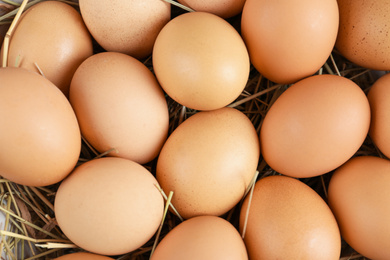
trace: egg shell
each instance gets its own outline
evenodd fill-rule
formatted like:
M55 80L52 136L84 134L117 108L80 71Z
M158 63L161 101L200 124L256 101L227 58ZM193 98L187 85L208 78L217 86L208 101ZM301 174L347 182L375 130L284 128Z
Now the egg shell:
M331 178L328 189L328 196L329 204L338 222L342 236L347 243L358 252L364 256L371 259L381 260L390 259L390 227L389 223L390 213L390 161L379 157L369 156L359 156L351 159L335 171Z
M162 28L171 18L171 5L165 1L157 0L130 1L116 0L102 0L98 1L92 0L80 0L79 3L82 16L84 21L94 38L106 51L119 52L127 54L139 59L144 58L151 54L156 37Z
M370 108L367 97L359 86L349 79L340 76L323 74L309 77L296 83L283 92L267 112L260 130L260 142L264 159L275 171L292 177L303 178L321 175L337 168L353 156L363 143L367 135L370 124Z
M67 97L68 95L70 82L76 69L85 59L93 54L93 50L92 39L85 25L79 12L71 6L62 2L56 1L46 1L37 4L28 9L22 16L15 29L10 40L8 59L8 66L15 67L22 67L32 71L38 72L42 71L44 76L54 83Z
M232 260L247 260L248 258L244 243L238 232L233 225L224 219L214 216L198 216L181 223L171 230L161 241L152 255L151 260L180 260L184 259L189 260L213 260L217 259Z
M157 161L156 176L162 188L167 195L171 190L175 193L172 199L173 204L183 218L189 218L201 215L214 215L219 216L230 210L242 199L247 188L256 171L260 154L260 147L257 132L249 119L241 112L233 108L224 108L216 110L199 112L189 118L176 128L164 145Z
M390 70L390 19L389 15L390 9L390 2L382 0L338 0L339 11L340 15L340 22L339 31L335 47L345 58L358 65L363 67L375 70Z
M240 232L243 233L245 225L244 240L251 260L268 259L299 259L306 260L315 259L338 260L341 252L341 241L339 229L335 218L330 209L323 199L313 190L305 184L294 178L283 176L270 176L262 179L257 182L254 188L252 197L247 196L242 206L240 216Z
M74 253L63 255L54 259L55 260L81 260L79 259L86 260L110 260L114 259L106 256L94 254L86 252L76 252L78 253Z
M147 67L135 58L121 53L109 52L103 52L90 57L79 66L72 80L69 99L75 111L80 124L81 131L86 140L101 153L114 149L108 155L130 159L142 164L149 162L157 156L168 135L169 116L167 103L164 94L155 77Z
M162 219L164 204L163 198L156 186L157 182L153 175L142 166L132 161L121 158L106 157L89 161L76 168L73 173L61 183L56 194L54 207L56 219L60 228L67 237L78 246L92 253L107 255L117 255L127 253L137 249L145 243L156 233Z
M4 148L0 152L0 175L16 183L31 186L45 186L59 182L73 170L79 158L81 147L81 139L79 127L75 114L69 102L60 90L50 81L34 72L21 68L0 68L0 123L0 142Z
M189 7L194 10L203 12L207 12L212 13L221 17L225 19L230 18L237 15L241 13L246 0L216 0L212 1L196 0L178 0L178 2L184 5Z
M336 0L288 0L278 1L256 0L247 0L243 9L241 23L241 30L243 38L247 46L252 64L263 76L272 81L277 83L288 84L293 83L305 77L312 75L320 69L327 60L333 49L337 35L339 22L338 6Z
M225 20L211 13L199 12L192 12L183 14L171 20L161 31L157 38L153 51L153 67L157 78L165 92L174 100L187 107L198 110L211 110L224 107L236 99L241 93L245 87L249 76L250 63L248 53L244 43L237 31Z
M370 136L379 150L389 158L390 158L390 74L386 74L378 79L372 86L369 91L367 95L370 104L371 112L371 121L369 133Z

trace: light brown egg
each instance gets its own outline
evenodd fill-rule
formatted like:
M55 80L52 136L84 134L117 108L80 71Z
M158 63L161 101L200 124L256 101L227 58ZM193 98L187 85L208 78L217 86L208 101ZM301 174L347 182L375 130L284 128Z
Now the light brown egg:
M117 255L127 253L137 249L149 240L157 231L162 219L164 203L163 198L156 186L157 182L151 173L142 166L130 160L119 158L106 157L89 161L76 168L61 184L56 194L54 207L56 219L60 228L69 239L80 247L93 253L105 255Z
M333 0L287 0L279 1L257 0L246 0L242 14L241 27L241 31L249 52L251 61L255 68L265 77L274 82L286 84L295 82L305 77L312 75L320 69L329 57L334 46L338 30L339 19L337 1Z
M167 103L164 94L155 77L147 67L135 58L121 53L103 52L92 56L80 65L72 79L69 98L78 118L82 134L91 145L101 153L105 152L111 149L116 149L108 154L111 156L117 156L133 160L142 164L153 160L158 154L167 137L169 120Z
M55 260L111 260L114 259L106 256L94 254L86 252L79 252L77 253L73 253L64 255L54 259Z
M353 158L336 170L331 178L328 190L328 196L329 204L338 222L342 236L347 243L358 252L364 256L371 259L381 260L390 259L390 227L389 223L390 215L390 162L389 160L371 156L362 156Z
M340 233L335 218L330 209L323 199L313 190L305 184L294 178L283 176L270 176L262 179L257 182L254 188L252 199L247 196L241 209L240 220L240 232L244 234L244 240L251 260L269 259L332 260L338 260L341 252L341 242ZM249 204L250 205L249 212L247 213Z
M370 136L379 150L389 158L390 158L390 74L386 74L377 80L373 85L369 91L367 95L370 104L371 110L371 121L369 133Z
M187 6L196 11L207 12L212 13L221 17L225 19L230 18L241 13L246 0L216 0L212 1L196 0L178 0L178 2L186 6Z
M1 163L0 168L0 175L16 183L31 186L45 186L59 182L71 172L79 159L81 144L80 130L76 117L69 102L59 89L52 83L40 75L22 68L13 68L7 67L0 69L0 123L0 142L3 148L0 152Z
M302 80L289 87L275 102L265 116L260 132L260 136L262 151L265 160L275 171L289 176L301 178L321 175L333 170L351 158L363 143L367 135L370 123L370 107L366 96L356 83L346 78L334 75L317 75Z
M229 260L247 260L248 258L246 249L243 241L238 232L233 225L224 219L213 216L198 216L183 222L178 225L166 235L158 245L152 255L151 260L201 260L214 260L218 259Z
M340 16L340 25L336 45L337 50L345 57L352 62L363 67L375 70L390 70L390 18L388 15L390 11L390 2L382 0L338 0Z
M98 1L92 0L79 0L80 10L85 23L95 40L107 51L119 52L127 54L139 59L144 58L151 54L156 37L162 28L171 18L171 7L169 3L159 0L126 1L122 0L102 0Z
M225 20L213 14L202 12L191 12L179 16L170 21L162 30L158 36L153 51L153 67L158 80L165 91L172 99L189 108L200 110L211 110L223 107L235 100L241 93L245 87L248 79L250 62L246 47L238 32Z
M182 217L187 218L202 215L222 215L231 209L242 199L249 184L255 173L260 155L260 147L257 132L249 119L241 112L232 108L223 108L216 110L199 112L186 120L174 130L164 145L158 159L156 171L157 178L165 193L174 192L172 202Z
M54 83L67 97L71 80L76 69L85 59L93 54L92 38L83 22L81 15L71 6L62 2L56 1L46 1L35 5L27 10L21 18L11 37L8 60L8 66L15 67L22 67L35 72L42 72L44 76Z

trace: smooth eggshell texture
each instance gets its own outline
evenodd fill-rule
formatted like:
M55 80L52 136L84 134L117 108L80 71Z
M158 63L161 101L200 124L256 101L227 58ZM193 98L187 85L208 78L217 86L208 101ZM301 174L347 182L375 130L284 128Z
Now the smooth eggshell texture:
M200 215L222 215L231 209L242 199L249 184L255 173L260 155L260 148L258 135L250 120L241 112L232 108L224 108L217 110L199 112L186 120L176 128L164 145L158 159L156 171L156 175L159 182L166 194L173 190L174 194L172 200L173 204L183 218L189 218Z
M233 225L224 219L213 216L198 216L183 222L178 225L167 234L161 241L152 255L151 260L200 260L214 260L218 259L229 260L247 260L248 258L244 243L240 235Z
M363 67L375 70L390 70L390 16L388 15L390 11L390 2L382 0L338 0L340 16L340 24L339 31L336 43L336 49L345 57L352 62Z
M379 150L389 158L390 158L390 74L386 74L377 80L373 85L369 91L367 95L370 104L371 110L371 121L369 133L370 136Z
M169 120L167 103L164 94L155 77L147 67L135 58L121 53L103 52L92 56L80 65L72 79L69 99L75 111L80 124L81 131L86 140L101 153L116 148L109 155L130 159L142 164L153 160L158 154L167 137Z
M156 37L162 28L171 18L171 5L165 1L157 0L128 1L120 0L79 0L80 10L86 25L94 38L105 50L124 53L132 56L138 59L144 58L151 54Z
M242 13L241 28L242 35L248 49L251 61L255 68L265 77L274 82L285 84L289 83L293 83L305 77L312 75L321 68L328 58L334 46L338 31L339 19L338 9L336 0L287 0L278 1L258 0L247 0Z
M323 199L313 190L305 184L294 178L283 176L270 176L259 180L254 187L252 200L248 194L241 209L240 220L240 232L244 234L244 240L251 260L270 259L333 260L339 260L341 249L341 244L340 233L335 218L330 209ZM250 206L248 214L248 204Z
M93 54L92 39L84 23L80 14L70 5L57 1L47 1L35 5L28 9L23 15L13 33L10 42L8 61L8 66L15 67L22 67L32 71L39 72L39 68L45 77L54 83L67 97L69 90L69 86L74 73L77 68L85 59Z
M272 106L265 116L260 132L260 137L263 156L268 165L278 172L289 176L301 178L317 176L333 170L351 158L363 143L367 135L370 123L370 108L366 95L354 82L344 77L333 75L316 75L302 80L296 83L283 92Z
M76 168L61 184L56 194L54 207L56 219L60 228L69 239L80 247L93 253L105 255L117 255L127 253L137 249L149 240L156 232L162 219L164 204L163 198L156 186L157 182L153 175L142 166L132 161L121 158L106 157L89 161Z
M370 156L362 156L353 158L335 171L330 181L328 191L328 196L329 204L338 222L342 236L347 243L358 252L364 256L371 259L381 260L390 259L390 227L389 223L390 215L390 161L382 158Z
M158 80L165 91L172 99L189 108L200 110L211 110L223 107L235 100L241 93L245 87L249 76L250 63L248 53L244 43L237 31L225 20L213 14L202 12L193 12L180 15L169 22L162 30L158 36L153 51L153 67Z
M5 67L0 69L0 143L4 149L0 149L0 175L16 183L31 186L45 186L59 182L71 172L79 159L81 147L81 139L79 127L75 114L69 102L60 90L48 80L40 75L22 68Z
M212 13L226 19L232 17L241 13L246 0L216 0L212 1L202 0L178 0L178 2L193 9L194 11L208 12Z
M64 255L54 259L55 260L111 260L114 259L106 256L94 254L86 252L79 252L77 253L73 253Z

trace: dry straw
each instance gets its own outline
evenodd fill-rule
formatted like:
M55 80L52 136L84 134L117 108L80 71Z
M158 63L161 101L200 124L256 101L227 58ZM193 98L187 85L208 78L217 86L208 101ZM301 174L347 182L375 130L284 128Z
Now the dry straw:
M5 215L5 222L0 233L0 252L4 253L8 259L51 259L66 254L82 250L69 241L59 228L55 220L53 202L59 184L46 187L29 187L13 183L5 179L0 178L0 214ZM259 133L263 119L268 110L275 101L290 85L281 85L273 83L264 78L252 67L246 87L238 99L229 105L241 111L247 115ZM168 196L157 186L166 201L164 219L156 235L141 248L127 254L114 257L119 260L148 260L156 245L170 230L183 221L179 214L170 202L172 192ZM344 59L335 49L327 61L317 74L331 74L340 75L355 81L366 93L374 80L371 71L357 66ZM170 119L170 126L169 131L171 132L181 123L198 111L184 107L167 97ZM28 3L24 1L22 6L0 17L0 23L7 24L12 24L5 41L5 45L8 45L9 39L20 15L22 10L40 2L44 0L33 0ZM325 199L331 173L323 176L301 180L317 191ZM257 171L246 192L250 196L257 179L276 174L261 158ZM83 144L79 164L95 158L103 157L108 153L99 154L83 138ZM383 156L368 137L363 145L356 155L368 155ZM365 259L343 242L342 254L340 260L356 259L361 260ZM241 203L224 216L222 216L238 228L238 222ZM163 0L173 4L173 8L179 13L183 11L194 11L174 1ZM151 60L149 56L144 62L152 71ZM153 172L155 161L144 166ZM6 65L6 55L1 64ZM71 4L76 4L71 1L61 1ZM168 207L171 207L171 211L167 211ZM245 236L245 230L241 236ZM33 251L33 256L29 255Z

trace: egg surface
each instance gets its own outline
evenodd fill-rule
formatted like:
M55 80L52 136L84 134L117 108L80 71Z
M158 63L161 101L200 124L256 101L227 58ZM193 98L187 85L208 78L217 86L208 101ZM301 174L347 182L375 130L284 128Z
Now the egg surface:
M213 216L198 216L181 223L171 230L161 241L152 255L151 260L200 260L198 259L207 260L223 259L226 260L247 260L248 258L244 243L238 232L231 223L219 217Z
M367 258L381 260L390 259L390 226L388 223L390 216L390 198L389 194L390 186L390 160L372 156L359 156L351 159L335 171L331 178L328 189L328 198L329 204L336 218L340 228L341 234L345 241L355 250Z
M241 112L233 108L223 108L216 110L199 112L187 119L173 131L164 145L157 161L156 176L162 188L167 195L171 190L175 193L172 199L173 204L183 218L189 218L201 215L222 215L231 209L242 199L247 188L255 173L260 155L260 147L257 132L249 119Z
M106 256L94 254L86 252L79 252L77 253L73 253L64 255L54 259L55 260L95 260L110 260L114 259Z
M265 117L260 132L262 152L265 161L276 171L285 175L300 178L311 177L321 175L333 170L351 158L363 143L367 135L370 124L370 108L367 97L357 84L346 78L334 75L316 75L302 80L296 83L283 92L271 107Z
M165 1L159 0L125 1L127 0L102 0L98 1L92 0L79 0L81 14L86 25L94 38L106 51L119 52L130 55L138 59L144 58L151 54L156 37L162 28L171 19L171 5Z
M78 161L81 149L81 139L79 126L74 112L69 102L60 90L50 81L37 73L21 68L0 68L0 123L0 142L4 148L0 152L0 175L16 183L31 186L46 186L59 182L71 172Z
M241 26L242 35L248 49L251 61L255 68L265 77L273 82L285 84L293 83L305 77L312 75L320 69L327 60L333 49L337 36L339 21L339 16L337 2L336 0L288 0L277 1L257 0L246 0L242 13Z
M390 74L386 74L378 79L372 86L367 95L370 104L371 110L371 121L369 133L370 136L379 150L389 158L390 158Z
M46 1L37 4L28 9L22 16L15 29L10 40L8 59L8 66L15 67L22 67L42 74L51 81L68 97L69 86L74 73L77 68L85 59L93 54L92 40L79 12L71 6L62 2L56 1Z
M164 94L155 77L147 67L136 59L125 54L112 52L103 52L90 57L80 65L72 79L69 98L79 121L82 134L89 143L101 153L114 149L109 155L130 159L142 164L153 160L158 154L167 137L169 120L167 103Z
M225 20L211 13L199 12L192 12L183 14L171 20L161 31L157 38L153 51L153 67L157 78L165 92L174 100L187 107L198 110L211 110L223 107L235 100L241 93L245 87L249 76L250 63L248 53L244 43L237 31Z
M341 241L339 229L336 221L330 209L323 199L313 190L305 184L294 178L283 176L270 176L259 180L254 187L252 199L248 196L246 198L241 209L240 218L240 231L243 232L245 227L244 240L251 260L270 259L296 259L309 260L313 259L324 260L339 260L341 249Z
M390 2L383 0L338 0L340 16L340 22L339 31L335 47L342 55L352 62L363 67L375 70L390 70L390 18L388 14L390 11Z
M56 219L60 228L71 241L80 247L92 253L107 255L117 255L127 253L137 249L145 243L156 233L162 219L164 204L163 198L156 186L157 182L151 173L142 166L132 161L121 158L106 157L89 161L77 167L61 184L56 194L54 207Z
M191 8L197 11L208 12L212 13L226 19L232 17L241 13L246 0L216 0L212 1L198 0L177 0L182 4Z

